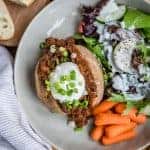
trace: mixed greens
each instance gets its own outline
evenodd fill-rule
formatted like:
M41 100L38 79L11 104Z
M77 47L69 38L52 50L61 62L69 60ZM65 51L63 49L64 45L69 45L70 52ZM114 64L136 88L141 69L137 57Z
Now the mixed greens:
M76 42L84 45L95 55L97 59L101 64L103 69L105 82L105 97L111 97L111 100L119 102L125 102L127 105L127 110L135 106L140 112L150 116L150 20L150 14L141 11L134 8L130 8L124 5L119 5L113 0L102 0L97 4L93 7L83 7L82 12L82 20L80 24L78 33L74 35Z

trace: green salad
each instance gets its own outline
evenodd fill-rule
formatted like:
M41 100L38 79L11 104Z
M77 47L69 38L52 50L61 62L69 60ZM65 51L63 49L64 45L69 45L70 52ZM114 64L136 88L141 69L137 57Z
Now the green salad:
M127 104L127 110L135 106L140 112L150 116L150 14L137 9L128 7L124 5L119 5L113 0L106 0L100 2L92 7L84 6L81 11L82 19L80 23L78 28L78 32L74 36L75 42L85 46L92 52L100 63L100 67L102 65L105 82L105 98L110 98L112 101L123 102ZM101 6L103 2L103 7Z

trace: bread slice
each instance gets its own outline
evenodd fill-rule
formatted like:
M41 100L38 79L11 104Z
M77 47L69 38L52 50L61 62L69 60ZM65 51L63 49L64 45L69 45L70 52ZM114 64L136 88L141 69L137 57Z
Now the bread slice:
M6 40L10 39L14 36L14 32L15 30L13 22L11 17L3 0L0 0L0 40Z
M91 108L97 105L102 100L104 91L104 82L102 68L100 68L100 66L97 60L93 54L86 48L82 46L78 45L74 45L73 48L69 49L68 50L72 53L76 54L77 58L76 60L76 64L78 65L81 72L85 78L87 87L91 85L91 83L88 79L86 75L87 71L85 71L85 65L88 69L92 77L93 81L96 86L96 94L97 96L92 98L91 96L90 101ZM63 112L60 107L56 100L51 97L47 97L47 92L45 88L43 87L41 82L40 79L38 71L41 63L42 63L42 60L46 59L46 56L44 54L39 60L37 64L36 63L35 74L35 81L36 91L38 96L45 105L53 112L57 112L62 114ZM90 95L90 91L88 91L89 93ZM88 89L90 89L89 87Z
M17 4L24 6L29 6L36 0L8 0L11 1Z

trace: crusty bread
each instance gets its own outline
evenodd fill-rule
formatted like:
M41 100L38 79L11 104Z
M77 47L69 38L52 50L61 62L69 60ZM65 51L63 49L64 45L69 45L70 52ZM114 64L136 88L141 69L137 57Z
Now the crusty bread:
M7 40L13 37L15 29L14 30L14 25L9 13L5 4L3 0L0 0L0 40Z
M35 0L8 0L14 2L17 4L24 6L28 6L32 4Z
M17 4L11 2L7 0L5 0L5 3L13 20L15 28L15 32L13 38L3 41L5 40L0 40L0 44L11 47L16 47L18 45L23 33L24 33L25 30L28 25L38 12L44 8L49 2L49 0L37 0L31 5L29 6L31 7L23 7L19 5L15 5Z
M68 49L71 53L76 53L78 59L80 59L77 63L78 67L79 66L83 65L83 63L89 68L90 72L91 75L95 83L96 87L96 92L97 96L93 98L90 99L90 103L92 107L93 107L98 104L102 100L104 91L104 85L103 74L102 69L101 69L97 60L93 54L86 48L82 46L78 45L74 45L74 48L70 50ZM35 79L36 91L38 96L44 104L46 104L48 108L50 108L51 111L56 112L63 113L63 112L57 102L52 98L51 97L47 98L46 96L46 92L44 88L44 86L43 88L39 79L38 71L40 66L39 64L41 63L45 56L42 56L39 60L36 66L35 73ZM80 70L83 75L84 75L84 72L81 70ZM86 79L87 83L87 87L88 86L88 82ZM80 63L81 61L82 63Z

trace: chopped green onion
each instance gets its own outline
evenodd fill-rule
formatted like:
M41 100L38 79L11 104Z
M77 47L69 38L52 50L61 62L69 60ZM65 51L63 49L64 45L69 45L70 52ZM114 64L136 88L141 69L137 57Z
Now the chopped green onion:
M74 88L75 87L75 83L74 82L70 82L69 85L70 88Z
M58 91L60 88L61 90L61 86L59 82L55 82L54 84L54 88Z
M89 101L85 100L81 103L81 107L83 108L87 108L88 106L88 102Z
M61 47L58 49L62 52L66 51L66 48L62 47Z
M67 96L71 96L73 92L73 90L71 89L67 91Z
M78 100L74 100L73 105L73 107L78 107L80 105L80 101Z
M63 53L63 55L64 57L68 57L68 51L66 49Z
M78 132L80 132L84 129L81 127L77 127L73 129L75 130L73 131Z
M62 95L66 95L66 91L63 89L61 88L57 90L58 93Z
M41 42L39 47L41 48L39 49L43 49L46 48L46 43L45 42Z
M60 77L60 81L70 81L70 76L68 75L63 75Z
M75 80L76 78L76 73L73 69L70 73L70 78L71 80Z
M50 91L51 84L49 80L45 80L46 90L49 91Z
M72 101L68 101L66 102L65 103L65 104L67 108L67 110L68 110L72 109L73 105L72 107L73 102Z

